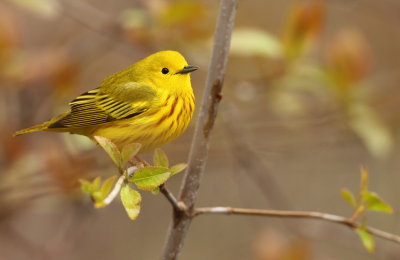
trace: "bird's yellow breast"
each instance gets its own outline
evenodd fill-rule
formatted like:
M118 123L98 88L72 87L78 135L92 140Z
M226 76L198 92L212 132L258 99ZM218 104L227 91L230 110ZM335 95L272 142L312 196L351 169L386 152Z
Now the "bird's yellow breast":
M120 148L131 143L141 143L142 145L140 152L146 152L169 142L181 135L187 127L192 117L194 109L194 96L191 88L187 93L173 94L169 94L160 100L159 104L153 107L141 114L132 118L117 121L95 128L88 136L92 138L94 136L102 136L108 138Z

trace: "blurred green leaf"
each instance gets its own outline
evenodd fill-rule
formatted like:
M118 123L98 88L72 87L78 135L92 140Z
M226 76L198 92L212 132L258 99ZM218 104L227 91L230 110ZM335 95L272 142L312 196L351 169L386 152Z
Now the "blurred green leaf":
M100 189L101 178L102 177L98 176L92 182L85 180L81 179L79 180L81 183L81 187L83 191L91 195Z
M363 192L367 191L368 187L368 182L369 178L367 170L363 167L360 168L361 175L360 190L360 192L361 196Z
M100 176L97 176L93 181L92 183L93 187L97 190L100 188L101 178Z
M135 173L128 181L131 182L135 183L138 188L144 190L153 190L157 188L159 186L167 181L171 174L167 168L161 167L156 167L150 166L152 167L148 167L142 168L136 172Z
M59 14L60 8L58 1L54 0L9 0L14 3L20 7L46 18L52 18Z
M79 179L79 181L81 184L81 189L84 193L88 193L89 194L93 192L93 187L92 182L82 179Z
M121 154L115 144L110 140L104 137L98 136L93 137L95 138L95 139L98 143L106 152L117 166L117 167L121 169L122 167Z
M170 168L169 170L171 174L171 176L172 176L184 170L185 168L186 170L187 164L185 163L182 163L175 165Z
M135 190L130 188L129 185L124 185L126 186L123 186L120 192L120 194L121 200L126 211L128 215L131 220L135 220L138 216L140 212L140 207L141 197L140 193Z
M240 28L233 31L230 50L233 54L245 56L257 56L255 55L263 56L271 58L278 58L282 57L283 53L281 44L279 40L276 36L264 31L256 29L244 28Z
M374 239L373 238L371 234L367 232L363 226L361 226L357 228L356 231L363 245L368 252L373 252L375 247Z
M148 12L142 9L127 9L122 12L119 18L120 21L123 26L124 27L128 29L136 29L145 27L149 20Z
M179 25L184 25L188 26L196 23L200 19L204 17L204 13L206 12L205 8L204 3L199 2L195 1L170 1L165 7L163 11L158 18L160 23L164 26L169 27Z
M101 207L99 205L99 201L100 203L102 199L102 195L100 191L101 190L96 190L94 191L90 194L93 201L94 201L96 209L97 208Z
M102 185L100 185L101 183L101 178L102 177L98 176L92 182L85 180L82 179L78 181L80 181L83 192L90 194L91 197L93 201L96 208L101 208L107 206L103 201L109 194L111 190L112 189L116 179L116 176L113 176L106 179Z
M121 166L123 167L133 156L137 155L137 154L142 146L142 144L138 143L134 143L126 145L122 148L121 155Z
M160 193L160 188L158 187L152 190L151 191L152 194L156 195Z
M393 211L392 207L381 199L376 193L367 191L364 191L362 195L365 205L366 209L369 210L378 211L388 213L392 213Z
M350 191L347 189L342 189L341 191L341 195L343 199L351 205L355 207L356 206L356 202L354 196L351 191Z
M393 137L391 133L389 128L382 122L376 114L374 110L365 104L359 103L352 103L349 108L349 112L350 116L349 120L349 124L352 129L358 137L360 137L366 147L371 154L377 158L384 158L388 156L393 149Z
M106 179L102 185L100 191L101 194L103 199L108 195L112 188L115 182L117 176L114 175Z
M104 203L104 198L100 191L93 193L93 196L92 197L94 201L94 207L97 209L103 208L107 206L108 205Z
M156 148L158 149L155 149L153 157L153 162L155 166L168 168L169 166L169 161L167 156L164 151L163 152L160 148Z

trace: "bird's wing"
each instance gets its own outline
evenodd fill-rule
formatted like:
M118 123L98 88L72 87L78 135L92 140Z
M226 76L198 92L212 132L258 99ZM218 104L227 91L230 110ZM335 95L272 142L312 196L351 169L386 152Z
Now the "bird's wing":
M110 90L99 88L86 92L79 96L70 103L71 108L70 112L47 127L49 128L71 128L95 126L118 120L131 118L140 114L148 110L155 96L155 91L150 87L131 82L131 83Z

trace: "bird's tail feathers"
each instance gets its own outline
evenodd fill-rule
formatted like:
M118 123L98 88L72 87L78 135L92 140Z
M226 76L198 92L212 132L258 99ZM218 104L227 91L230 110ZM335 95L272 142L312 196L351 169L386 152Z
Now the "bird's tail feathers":
M22 135L25 134L38 131L46 130L48 128L49 122L45 122L41 124L40 124L24 129L18 131L14 133L14 136Z

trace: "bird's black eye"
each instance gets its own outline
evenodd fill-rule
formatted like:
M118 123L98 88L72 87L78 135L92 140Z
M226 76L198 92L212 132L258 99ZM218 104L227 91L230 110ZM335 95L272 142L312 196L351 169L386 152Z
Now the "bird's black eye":
M164 68L160 71L164 74L168 74L169 73L169 69L168 68Z

